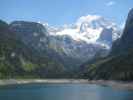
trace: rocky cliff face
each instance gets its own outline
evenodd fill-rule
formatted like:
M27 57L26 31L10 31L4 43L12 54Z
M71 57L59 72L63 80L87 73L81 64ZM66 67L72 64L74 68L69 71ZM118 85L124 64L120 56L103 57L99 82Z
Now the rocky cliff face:
M115 54L120 52L124 52L131 48L133 48L133 44L132 46L133 42L133 9L131 9L129 13L127 18L125 27L123 31L123 36L122 34L121 38L114 42L114 43L112 47L112 53L116 53Z
M40 50L38 49L42 50L46 48L48 44L48 33L45 27L41 24L33 22L17 21L15 21L11 23L10 26L10 30L11 30L16 33L17 33L18 38L20 38L23 42L29 46L34 47L34 48Z
M112 32L113 34L113 29L112 28L106 29L107 28L103 29L103 30L100 35L99 39L96 41L101 42L104 44L109 44L107 45L111 46L113 41L113 37Z

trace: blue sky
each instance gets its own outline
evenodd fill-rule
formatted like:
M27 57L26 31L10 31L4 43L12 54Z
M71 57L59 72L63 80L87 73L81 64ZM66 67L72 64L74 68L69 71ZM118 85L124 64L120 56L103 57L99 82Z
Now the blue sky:
M36 21L47 22L51 25L59 26L65 24L70 24L75 22L79 17L84 16L89 14L93 14L100 15L109 19L110 19L120 25L121 24L125 21L125 20L129 11L129 9L133 7L133 0L0 0L0 19L2 19L8 22L10 22L16 20Z

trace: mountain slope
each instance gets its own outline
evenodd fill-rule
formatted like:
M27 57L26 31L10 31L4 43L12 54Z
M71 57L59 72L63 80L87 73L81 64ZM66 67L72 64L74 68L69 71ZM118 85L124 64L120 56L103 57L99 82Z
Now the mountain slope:
M112 49L108 57L106 57L102 59L98 59L92 63L90 65L89 63L85 65L84 65L86 69L84 73L85 76L90 78L91 79L105 79L128 80L133 80L133 45L132 47L133 41L133 24L133 9L129 12L128 17L126 23L125 29L124 29L122 37L113 43Z
M36 49L31 48L23 43L20 38L17 37L17 34L19 33L12 32L9 26L9 25L2 21L0 21L0 78L15 78L19 77L24 78L33 78L38 77L42 78L47 77L61 77L62 73L64 76L64 70L65 72L64 66L60 63L53 60L49 57L46 55L42 55L44 56L39 55L39 54Z
M72 58L77 58L81 61L84 62L88 60L93 58L97 52L102 51L104 48L104 51L109 51L113 41L119 37L118 32L119 34L118 30L119 30L115 24L108 20L100 16L94 15L90 15L86 16L83 16L78 19L75 24L69 25L65 25L64 27L54 28L50 26L47 26L48 30L49 33L52 38L50 42L54 47L53 49L60 53L60 51L56 49L58 48L66 55ZM109 39L104 39L107 38Z
M133 44L132 46L133 40L133 9L131 9L128 15L127 22L126 20L125 30L124 28L123 34L120 39L115 42L112 48L112 53L115 53L116 54L120 52L124 52L131 48L133 48Z
M60 63L69 71L70 71L74 70L74 66L75 68L79 65L80 60L79 60L75 58L75 59L71 57L70 57L63 52L62 53L62 48L60 46L60 42L61 41L57 42L62 38L58 37L49 36L49 34L46 27L39 23L34 22L20 21L16 21L12 22L9 26L10 26L10 30L11 30L16 33L17 38L21 40L22 40L23 43L29 47L29 48L34 49L37 51L38 55L42 56L40 57L44 57L46 56L52 60ZM58 43L57 47L55 49L55 44ZM56 39L57 41L55 41Z

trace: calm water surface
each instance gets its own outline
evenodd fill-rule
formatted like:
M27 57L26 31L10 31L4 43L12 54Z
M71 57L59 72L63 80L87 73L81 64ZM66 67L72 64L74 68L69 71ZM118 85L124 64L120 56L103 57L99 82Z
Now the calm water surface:
M97 85L81 84L28 84L26 85L19 85L5 86L1 86L0 89L0 100L133 100L133 91L124 90L118 89L114 89L110 87L106 87Z

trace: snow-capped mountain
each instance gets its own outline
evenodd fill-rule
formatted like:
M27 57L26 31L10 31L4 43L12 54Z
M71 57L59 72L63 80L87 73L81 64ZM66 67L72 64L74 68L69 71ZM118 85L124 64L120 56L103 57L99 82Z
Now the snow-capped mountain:
M93 58L98 51L100 51L105 50L103 51L108 52L111 46L112 42L118 38L119 38L119 32L117 27L116 24L100 16L94 15L90 15L86 16L83 16L79 18L75 24L69 25L65 25L65 27L55 28L56 27L47 26L48 31L51 37L52 37L51 40L50 45L52 45L57 52L61 50L63 53L74 58L82 59L83 60L87 60ZM104 53L106 54L108 53Z
M95 43L98 38L99 38L101 33L102 33L104 29L112 29L112 36L116 36L111 38L113 39L111 40L113 40L119 36L114 35L117 34L117 29L118 29L115 23L112 22L100 16L94 15L89 15L87 16L83 16L79 18L75 24L66 26L67 27L56 28L52 28L53 30L51 31L50 29L49 32L50 33L53 35L67 35L73 38L74 40L78 41L82 40L80 41L84 41L88 43ZM56 31L53 31L54 30Z

